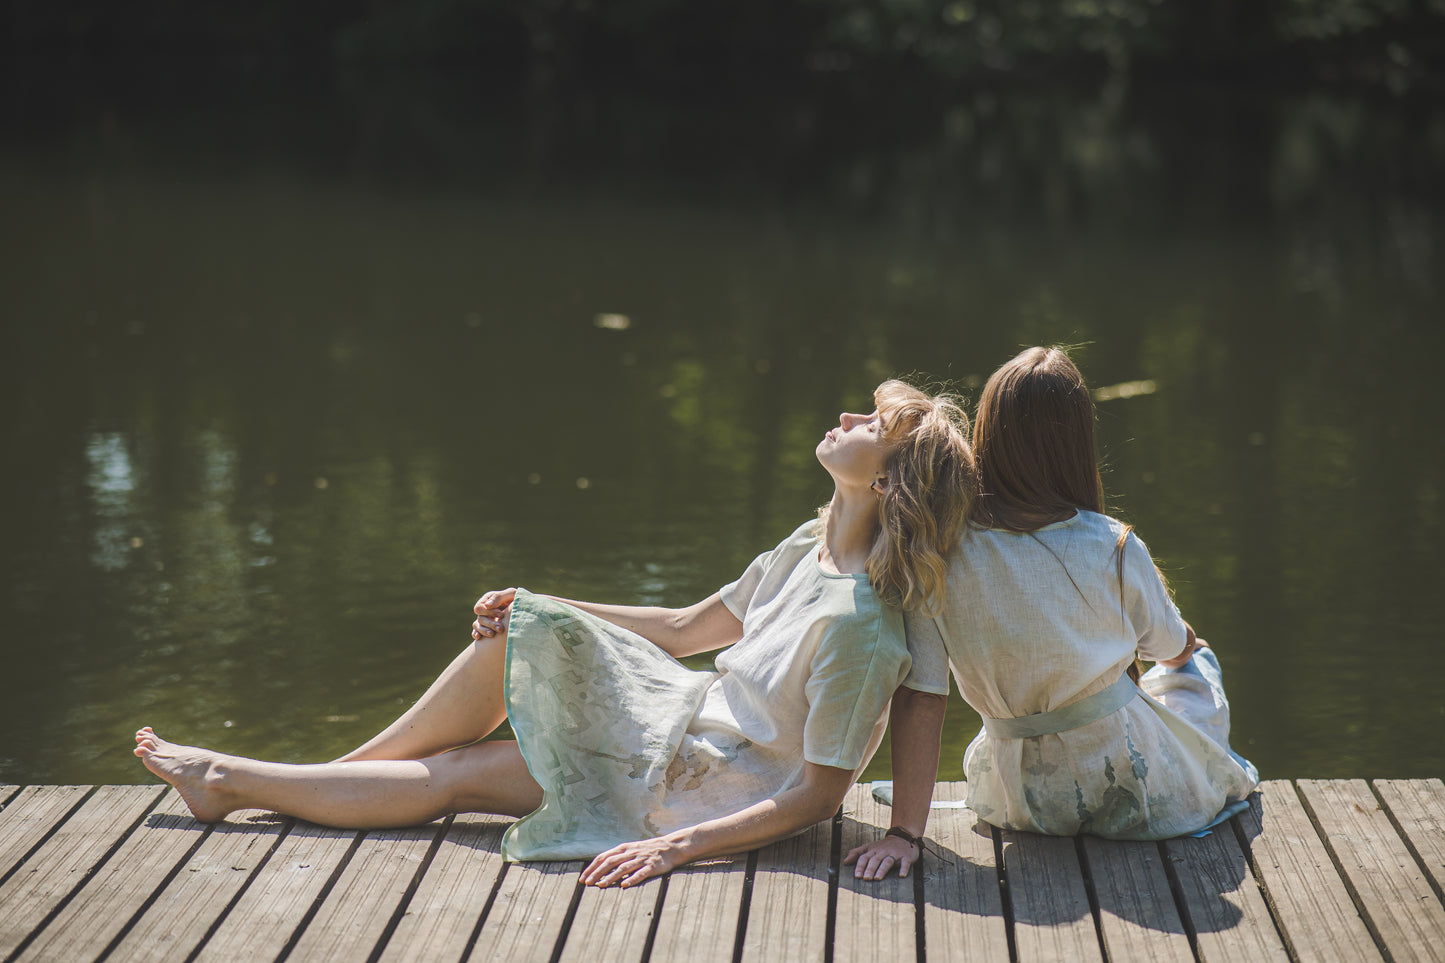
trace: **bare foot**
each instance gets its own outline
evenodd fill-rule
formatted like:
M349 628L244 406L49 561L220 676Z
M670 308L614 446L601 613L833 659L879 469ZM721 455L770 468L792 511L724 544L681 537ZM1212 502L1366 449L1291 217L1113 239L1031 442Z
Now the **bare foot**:
M219 821L238 807L225 805L227 794L223 787L219 763L226 758L222 754L199 748L172 744L156 735L149 726L137 731L135 754L151 772L176 788L195 818L200 822L211 823Z

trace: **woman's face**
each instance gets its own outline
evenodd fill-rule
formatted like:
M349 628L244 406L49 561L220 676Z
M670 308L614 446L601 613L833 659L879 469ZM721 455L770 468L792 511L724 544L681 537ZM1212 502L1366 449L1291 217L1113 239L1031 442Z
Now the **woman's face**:
M895 447L885 442L878 411L867 414L845 413L840 415L839 426L827 432L816 448L817 458L840 485L868 487L878 480L886 477L886 464Z

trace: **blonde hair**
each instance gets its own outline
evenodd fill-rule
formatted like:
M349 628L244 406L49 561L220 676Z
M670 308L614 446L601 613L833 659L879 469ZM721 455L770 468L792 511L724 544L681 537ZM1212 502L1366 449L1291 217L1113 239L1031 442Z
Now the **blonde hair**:
M968 442L969 420L958 400L946 394L931 396L899 380L888 380L873 392L885 443L896 446L886 462L887 484L878 504L880 529L864 566L872 586L884 604L933 616L942 605L947 575L947 558L956 550L979 486L977 466ZM819 510L819 518L826 521L828 505Z

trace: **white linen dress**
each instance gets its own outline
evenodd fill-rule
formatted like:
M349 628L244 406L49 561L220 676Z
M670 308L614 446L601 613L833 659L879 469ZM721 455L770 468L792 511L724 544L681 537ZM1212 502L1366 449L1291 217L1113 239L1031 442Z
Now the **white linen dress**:
M1008 719L1055 710L1105 690L1120 679L1136 654L1153 661L1176 657L1186 645L1187 627L1157 573L1144 543L1130 533L1124 551L1122 587L1115 549L1123 524L1101 514L1083 512L1029 535L970 526L950 564L947 605L937 618L908 616L907 629L913 664L907 685L925 691L946 693L948 665L965 700L985 718ZM1161 839L1199 831L1242 802L1258 783L1257 770L1228 747L1229 711L1214 653L1202 648L1186 667L1171 671L1156 665L1141 679L1142 691L1121 708L1078 728L1026 738L999 738L981 730L964 755L968 805L993 826L1057 835L1087 834L1119 839Z
M890 697L910 669L901 613L882 605L865 576L828 572L818 562L820 522L810 521L751 563L741 577L721 590L722 601L743 624L742 639L716 657L716 671L693 671L640 636L561 603L519 589L510 618L505 689L509 718L530 772L545 792L543 805L508 829L503 844L508 860L587 858L626 841L651 837L736 812L775 795L801 779L804 761L858 772L866 764L882 739Z

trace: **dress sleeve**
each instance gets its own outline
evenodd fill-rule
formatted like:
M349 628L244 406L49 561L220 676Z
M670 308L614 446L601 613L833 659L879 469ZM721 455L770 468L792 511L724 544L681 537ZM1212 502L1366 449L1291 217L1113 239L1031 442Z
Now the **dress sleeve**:
M757 556L738 579L722 587L719 593L724 604L739 621L745 621L745 615L751 601L770 569L781 559L786 561L816 542L816 520L811 520L802 524L776 547Z
M759 555L753 560L738 579L722 587L719 593L724 604L728 609L740 622L744 621L748 605L771 564L778 549L774 549Z
M900 639L891 638L886 618L830 625L825 631L812 660L806 690L809 706L803 732L804 758L810 763L854 770L862 764L877 725L909 667L909 659Z
M923 692L945 695L949 693L949 667L947 649L940 629L936 619L910 611L904 618L906 640L911 662L910 669L902 684L908 688Z
M1181 654L1187 642L1187 630L1184 620L1162 581L1145 544L1131 533L1127 538L1124 547L1124 603L1130 622L1137 634L1137 650L1144 659L1158 661L1173 658Z

